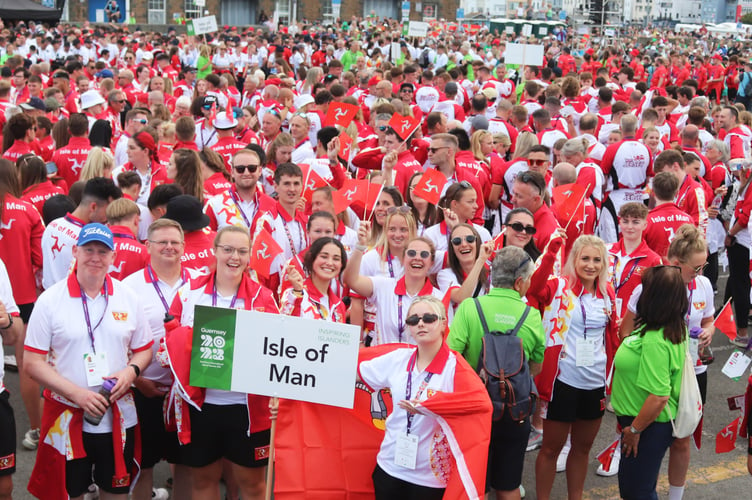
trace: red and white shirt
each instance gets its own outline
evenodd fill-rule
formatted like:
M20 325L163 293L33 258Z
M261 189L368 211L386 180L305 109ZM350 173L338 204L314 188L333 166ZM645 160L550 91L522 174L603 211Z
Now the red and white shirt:
M79 233L85 222L69 214L63 217L53 220L44 230L41 243L43 258L43 277L42 282L43 288L47 289L67 276L72 266L73 261L72 248L77 245Z

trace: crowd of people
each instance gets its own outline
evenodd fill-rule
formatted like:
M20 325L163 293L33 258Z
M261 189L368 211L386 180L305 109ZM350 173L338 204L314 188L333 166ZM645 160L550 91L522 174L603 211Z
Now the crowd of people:
M153 484L153 467L164 459L171 464L173 498L219 499L222 480L229 499L263 498L275 402L264 396L190 386L190 349L195 305L233 308L359 325L363 350L392 342L406 346L360 364L358 380L375 389L390 388L397 397L373 471L375 498L442 499L447 483L446 445L436 415L421 404L439 392L452 392L463 375L482 367L484 329L517 335L540 398L535 410L521 416L506 412L491 424L490 401L476 409L488 413L489 466L485 488L499 499L521 498L524 454L538 448L534 484L538 499L550 498L555 474L566 470L568 498L582 498L593 443L607 407L617 414L620 445L598 475L617 476L623 499L656 498L657 473L668 450L669 499L682 499L690 458L690 439L671 436L688 348L704 402L720 267L730 267L725 297L733 302L737 345L749 350L750 285L752 134L752 63L741 41L714 39L704 32L682 39L646 32L648 42L595 40L567 28L541 40L433 23L428 38L405 40L394 21L366 19L331 27L292 25L273 32L229 27L205 37L131 31L121 27L0 26L0 332L19 374L21 395L30 426L20 445L38 453L28 488L37 498L165 499L169 493ZM0 498L11 498L16 455L15 424L0 370ZM543 43L544 59L534 66L505 64L506 45L516 42Z

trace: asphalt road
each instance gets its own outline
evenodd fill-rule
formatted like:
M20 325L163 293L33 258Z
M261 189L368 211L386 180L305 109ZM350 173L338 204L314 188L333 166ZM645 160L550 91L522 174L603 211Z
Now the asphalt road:
M724 427L740 415L739 411L728 411L727 398L745 393L746 377L738 381L733 381L721 373L721 368L733 351L733 347L724 335L717 331L712 344L716 361L708 367L708 399L706 407L701 451L693 450L684 499L740 499L750 498L750 479L746 466L746 441L739 438L734 451L723 454L715 454L715 435ZM28 427L28 423L18 391L18 374L6 372L5 383L11 394L11 403L16 412L18 449L17 458L17 471L14 477L14 500L24 500L33 498L25 489L34 463L35 453L22 448L21 442ZM598 464L596 457L598 453L611 443L614 437L615 416L607 411L591 454L590 472L586 481L584 498L588 500L619 499L617 477L605 478L595 475ZM535 500L534 466L537 450L526 454L523 484L527 489L527 499ZM556 476L553 493L553 499L566 499L565 472ZM162 487L169 476L169 468L162 462L155 469L155 484ZM666 475L667 459L664 459L664 465L658 485L659 497L667 498L668 480ZM725 276L719 280L720 293L716 297L716 309L722 307L722 295L725 285Z

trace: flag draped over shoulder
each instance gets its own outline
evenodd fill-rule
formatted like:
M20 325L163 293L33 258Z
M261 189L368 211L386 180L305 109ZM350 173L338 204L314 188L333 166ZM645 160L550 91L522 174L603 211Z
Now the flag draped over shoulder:
M362 386L356 390L354 408L350 410L323 405L287 400L280 401L275 443L276 476L275 485L275 500L371 500L374 494L371 476L376 464L376 456L384 435L383 426L392 406L390 396L383 392L371 394ZM451 500L482 498L484 493L492 408L486 389L477 375L461 356L457 356L454 393L438 392L418 405L420 413L435 416L447 439L455 461L444 498ZM359 363L384 354L398 348L404 348L405 344L388 344L360 350Z

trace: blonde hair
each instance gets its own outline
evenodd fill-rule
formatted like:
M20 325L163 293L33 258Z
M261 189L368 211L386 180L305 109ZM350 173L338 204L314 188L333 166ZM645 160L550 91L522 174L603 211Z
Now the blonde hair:
M705 239L698 227L688 223L681 226L677 229L674 237L669 246L667 254L668 259L676 258L682 263L687 263L693 255L707 252L707 244Z
M604 297L608 297L608 286L609 282L608 269L608 255L605 244L599 237L592 235L580 235L574 242L566 262L562 270L562 277L566 278L570 283L574 283L580 280L575 271L575 264L585 248L589 247L597 250L601 259L602 265L600 273L596 280L597 286L599 290Z
M492 140L493 140L492 134L486 130L477 130L472 134L471 139L471 150L475 159L481 162L486 163L486 158L481 149L481 143L487 136L491 136Z
M408 235L407 242L411 241L416 235L417 231L417 225L413 215L411 212L402 212L398 211L387 215L382 231L377 240L376 246L380 255L380 261L382 268L387 259L387 255L389 252L389 246L387 236L388 228L393 218L398 216L403 218L407 224L408 228Z
M108 167L111 172L115 165L113 156L100 147L93 147L89 152L86 160L82 168L79 180L86 181L96 177L103 177L104 172Z
M409 316L414 306L418 304L424 303L430 306L439 317L440 320L446 320L446 310L443 304L439 299L432 295L427 295L425 296L420 296L415 298L408 309L406 317Z
M123 221L140 214L139 206L132 200L125 198L119 198L109 203L106 209L106 216L109 225L116 225Z
M526 158L529 153L531 148L536 145L539 145L539 142L535 134L528 132L523 132L518 135L515 147L515 158Z

